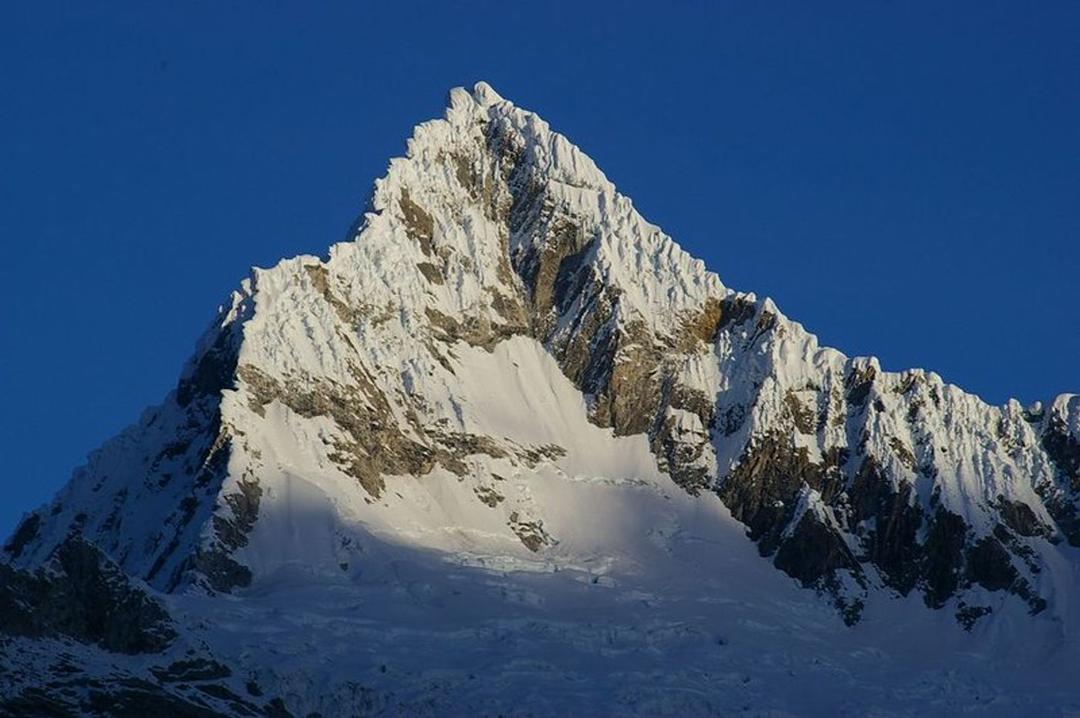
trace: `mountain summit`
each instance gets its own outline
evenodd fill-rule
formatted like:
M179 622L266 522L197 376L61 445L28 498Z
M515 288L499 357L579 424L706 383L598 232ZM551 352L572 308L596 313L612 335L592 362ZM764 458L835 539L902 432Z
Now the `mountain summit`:
M899 715L966 705L977 693L1002 715L1070 699L1060 668L1075 651L1080 482L1080 395L1061 395L1043 407L990 406L927 371L885 372L874 358L852 358L825 346L766 299L732 290L637 212L587 156L541 119L482 84L450 91L445 117L416 126L404 158L393 159L352 236L321 257L299 256L253 272L222 306L169 397L92 456L50 504L27 516L5 546L1 568L24 582L69 574L48 568L73 551L121 583L174 626L152 625L217 667L214 698L192 678L169 680L189 658L158 652L142 668L125 666L154 695L219 714L499 714L527 705L530 714L712 714L744 708L800 715L870 704ZM24 654L51 656L70 629L10 630ZM113 648L80 633L84 670L118 670ZM23 700L46 678L0 681L0 699ZM924 662L928 651L950 655L951 679ZM889 686L914 679L922 686L900 696ZM0 662L23 660L0 642ZM67 708L93 691L76 685Z

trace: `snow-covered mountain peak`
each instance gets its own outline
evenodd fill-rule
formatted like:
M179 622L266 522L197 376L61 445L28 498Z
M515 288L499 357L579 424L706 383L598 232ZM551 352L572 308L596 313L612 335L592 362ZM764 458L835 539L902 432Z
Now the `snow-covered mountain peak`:
M481 80L474 85L473 96L477 103L485 107L494 104L504 101L504 98L486 82Z
M995 695L1007 714L1021 714L1047 694L1021 677L1000 688L1015 659L1053 676L1074 663L1077 632L1075 596L1080 525L1080 396L1064 394L1044 405L992 407L923 369L887 373L875 357L848 357L784 316L771 299L733 291L635 210L586 154L536 116L480 84L450 91L445 116L416 126L402 157L391 160L353 234L322 257L300 255L252 272L222 306L166 399L91 456L50 504L30 513L5 545L0 602L42 595L41 617L17 621L17 631L95 637L79 622L102 603L94 582L45 575L72 550L111 576L133 576L138 592L112 581L136 614L150 604L139 593L147 583L176 617L175 663L141 672L167 686L168 701L201 701L200 691L246 716L258 711L233 691L273 686L298 714L352 715L432 706L445 713L511 713L519 690L533 691L552 714L612 712L609 702L585 711L567 691L566 658L581 657L581 675L600 673L627 713L713 715L762 706L836 705L834 678L847 671L849 690L864 691L868 634L907 667L947 650L979 695ZM750 660L777 685L817 672L788 694L737 679ZM484 666L446 691L451 672L430 666L459 659ZM56 647L20 644L19 653L47 667ZM975 640L993 640L1007 666L990 665ZM957 683L936 673L922 681L951 696ZM693 656L692 669L672 668L673 655ZM731 652L727 632L753 639ZM101 657L88 648L78 659L88 665ZM257 709L284 716L281 701ZM844 629L861 621L869 633Z
M447 120L453 121L451 116L452 111L468 112L475 106L483 109L496 104L508 102L490 85L482 80L475 83L471 91L463 87L452 88L448 93L448 113Z
M584 153L540 118L482 84L450 91L445 118L421 123L380 181L353 237L330 248L326 259L303 255L251 273L215 319L167 400L93 455L54 502L25 521L6 551L16 565L35 566L74 531L90 540L126 570L163 590L231 591L259 585L299 566L326 579L363 564L364 538L374 536L445 555L567 567L602 558L615 570L632 572L645 558L628 547L658 523L693 525L700 506L722 507L720 523L747 533L762 555L803 585L827 594L850 623L879 595L912 595L970 622L992 610L1043 613L1061 584L1054 574L1061 543L1080 544L1080 400L1066 394L1039 411L992 407L925 371L885 372L875 358L848 358L785 317L770 299L734 292L636 211Z

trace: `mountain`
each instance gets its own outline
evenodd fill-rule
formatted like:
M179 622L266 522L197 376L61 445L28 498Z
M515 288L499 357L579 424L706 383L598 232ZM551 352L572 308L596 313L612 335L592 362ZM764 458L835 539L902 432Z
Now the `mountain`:
M552 715L577 714L924 715L971 708L988 715L1057 715L1080 708L1067 673L1077 655L1076 590L1080 563L1080 396L1064 394L1043 405L993 407L926 371L885 372L874 358L852 358L825 346L767 299L732 290L636 211L586 155L541 120L481 84L451 91L445 117L416 126L404 158L393 159L351 237L321 257L299 256L253 272L224 303L166 400L94 453L50 504L26 516L4 548L4 569L19 582L49 581L55 564L74 545L94 554L221 675L205 700L171 689L168 648L150 652L139 681L215 715ZM55 655L57 638L97 647L85 665L125 666L116 647L62 625L48 632L13 632L0 647L0 664L20 667L23 654ZM0 705L17 714L33 684L0 681ZM81 696L64 709L109 711ZM55 600L23 601L47 613Z

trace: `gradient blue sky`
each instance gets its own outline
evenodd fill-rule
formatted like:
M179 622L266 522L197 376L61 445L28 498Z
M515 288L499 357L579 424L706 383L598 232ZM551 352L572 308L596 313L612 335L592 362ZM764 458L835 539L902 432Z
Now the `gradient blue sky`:
M485 78L508 99L539 112L591 155L639 209L720 274L725 284L773 296L785 312L846 353L876 353L889 370L921 365L997 404L1014 395L1027 402L1080 387L1080 11L1079 3L626 3L586 6L582 3L9 3L0 26L0 222L4 272L0 334L0 534L7 534L22 512L47 499L91 450L165 395L215 307L252 266L301 252L318 253L343 236L377 178L417 122L440 114L447 88Z

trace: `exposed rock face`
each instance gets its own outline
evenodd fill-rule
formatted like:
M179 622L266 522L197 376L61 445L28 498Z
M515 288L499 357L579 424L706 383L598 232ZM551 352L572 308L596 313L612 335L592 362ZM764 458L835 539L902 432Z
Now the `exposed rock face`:
M83 642L96 644L109 651L120 653L141 653L162 651L177 637L165 610L144 592L132 587L123 572L91 545L78 538L72 538L56 548L52 561L33 575L0 563L0 633L36 638L66 636Z
M261 704L236 694L223 681L231 676L229 669L183 642L163 604L135 585L98 549L76 536L57 546L48 562L34 573L0 565L0 716L86 715L103 716L138 716L154 714L192 717L274 715L281 702ZM171 654L190 656L169 664ZM117 653L136 659L124 661Z
M1041 444L1056 471L1052 479L1040 481L1036 486L1049 512L1071 545L1080 547L1080 512L1077 507L1080 499L1080 411L1080 395L1064 395L1057 398L1049 411L1039 416L1028 417L1029 422L1036 422L1040 429Z
M544 527L543 507L518 507L477 468L480 458L520 468L558 462L563 446L514 441L470 409L483 401L462 390L466 351L495 352L510 339L539 344L585 398L589 421L620 436L645 435L657 466L690 495L717 493L764 555L803 585L828 593L848 622L857 620L868 591L918 592L934 608L977 590L1010 592L1036 612L1045 608L1039 574L1055 541L1080 545L1080 397L1063 395L1044 411L1026 412L1015 402L994 408L925 371L884 372L875 359L851 358L825 347L768 300L732 291L639 215L588 158L540 119L480 87L452 92L446 118L417 127L405 158L393 160L352 240L332 247L327 258L298 257L252 275L221 310L172 396L95 455L53 503L24 521L4 550L16 565L35 566L73 531L107 552L123 569L168 592L190 587L222 592L244 587L274 562L252 537L306 485L277 453L284 437L303 446L305 461L339 482L351 482L370 506L389 500L401 484L441 472L483 481L470 494L497 518L499 535L540 554L559 543ZM985 611L965 604L962 622L971 626Z

